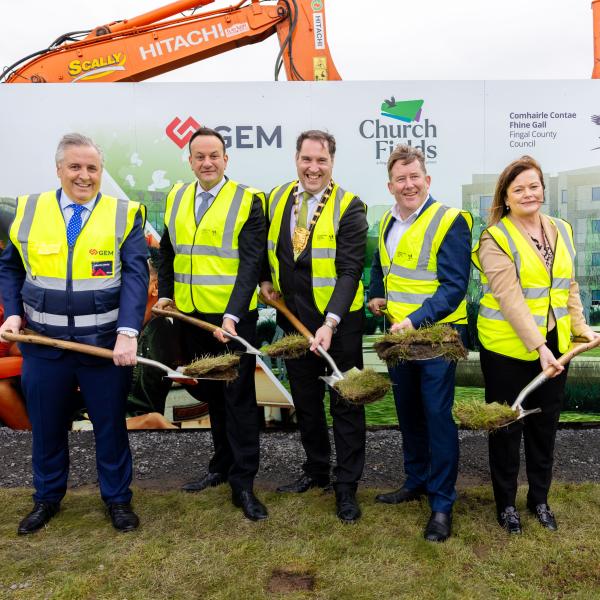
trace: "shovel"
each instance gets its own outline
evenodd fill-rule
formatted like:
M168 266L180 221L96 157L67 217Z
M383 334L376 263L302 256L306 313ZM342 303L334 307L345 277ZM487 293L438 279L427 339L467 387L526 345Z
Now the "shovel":
M518 395L511 408L514 411L519 413L515 420L519 420L530 414L541 412L541 408L536 408L527 410L522 407L523 402L528 395L548 380L556 371L555 367L549 366L524 387ZM557 362L564 366L570 362L574 357L600 345L600 337L592 341L588 341L583 338L574 338L575 345L567 352L558 358ZM579 340L586 340L581 342Z
M70 341L56 339L32 333L16 334L9 332L3 332L2 337L9 341L42 345L78 352L111 360L113 359L113 354L112 350ZM165 377L189 385L193 385L197 384L198 378L188 376L157 361L143 357L137 355L136 359L137 363L159 368L166 373Z
M191 316L184 314L174 307L167 309L161 309L157 307L153 307L152 312L156 315L175 318L210 332L214 332L216 330L221 330L226 337L243 345L246 353L254 355L261 356L262 354L259 350L254 347L247 341L239 335L234 335L215 325Z
M299 320L289 309L286 305L283 300L270 300L261 295L260 299L266 304L275 308L283 314L296 329L300 333L312 344L314 336ZM337 366L332 357L319 345L317 349L321 355L328 363L332 370L332 374L320 376L323 381L332 387L338 382L344 379L344 376Z

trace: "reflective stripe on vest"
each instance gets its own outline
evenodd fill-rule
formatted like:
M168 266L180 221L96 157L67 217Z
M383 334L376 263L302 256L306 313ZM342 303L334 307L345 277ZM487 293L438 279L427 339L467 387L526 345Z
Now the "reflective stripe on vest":
M117 325L121 278L120 247L132 229L140 204L103 195L98 198L73 247L69 248L66 237L66 225L56 193L52 191L41 194L19 197L16 215L10 231L11 240L21 255L26 274L22 290L23 303L29 326L34 330L58 338L75 338L85 335L89 341L101 329L104 334Z
M337 274L335 263L337 244L336 240L339 228L340 221L355 195L344 190L335 183L329 198L325 204L311 232L310 245L312 276L312 288L315 305L320 312L324 314L333 293L337 280ZM283 215L286 205L291 193L296 189L298 182L294 181L275 188L270 195L268 202L268 212L270 220L267 243L269 264L271 272L274 289L280 292L279 262L277 255L277 246L279 242L281 227L290 225L282 223ZM364 301L364 290L362 281L359 281L356 293L349 310L353 312L362 308Z
M254 196L258 194L264 207L264 195L258 190L227 180L200 221L196 224L195 207L196 183L175 185L167 197L165 218L174 252L174 297L177 307L184 312L225 313L237 277L239 266L239 233L250 215ZM257 308L257 293L253 292L249 309Z
M551 307L557 323L558 342L560 353L566 352L569 346L571 325L567 307L571 280L573 276L575 251L571 230L567 223L558 219L550 219L558 231L551 276L533 248L509 218L505 217L496 224L485 230L514 263L516 272L526 304L541 335L546 337L548 313ZM499 304L493 295L487 279L481 267L478 254L479 241L472 253L472 258L475 265L481 272L483 295L480 304L478 319L478 331L481 342L487 350L522 360L537 360L539 356L538 350L528 351L512 326L504 317Z
M437 276L437 253L447 233L457 217L462 214L471 230L473 221L470 213L445 206L435 201L421 213L404 234L399 242L392 261L390 258L385 243L385 233L393 216L390 210L385 213L380 222L378 245L381 265L384 273L384 283L386 292L387 310L393 322L399 322L420 308L426 300L432 297L440 285ZM439 322L467 324L466 300L463 299L457 309Z

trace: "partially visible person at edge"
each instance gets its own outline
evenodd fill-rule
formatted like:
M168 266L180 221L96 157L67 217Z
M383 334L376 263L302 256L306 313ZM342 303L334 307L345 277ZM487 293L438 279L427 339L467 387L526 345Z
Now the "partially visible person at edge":
M31 430L31 424L28 417L21 387L20 378L22 367L22 358L16 343L0 340L0 424L18 430ZM4 321L4 308L0 296L0 327Z
M465 297L469 280L472 218L468 212L446 206L433 199L429 193L431 180L426 171L425 160L421 150L407 145L398 145L388 159L388 190L395 200L393 207L383 216L380 224L379 243L372 261L369 309L376 317L384 313L390 318L392 332L416 329L438 323L448 323L455 327L466 341L467 311ZM458 432L452 417L456 363L438 357L426 360L404 361L389 369L403 443L405 481L400 489L376 496L376 502L395 504L418 499L427 494L431 513L423 535L428 541L443 542L451 535L452 516L458 467Z
M557 358L569 349L571 333L592 340L598 336L585 324L578 286L574 278L575 250L572 228L567 222L540 212L544 199L545 183L540 165L532 157L524 156L505 167L498 180L490 212L489 222L472 254L474 264L481 272L483 291L477 323L486 402L513 403L521 389L541 371L551 366L555 368L553 378L526 398L527 408L541 407L542 411L489 434L489 459L498 523L510 533L519 534L522 528L516 502L521 440L523 435L528 483L527 508L535 515L542 526L550 530L557 530L556 519L548 504L548 494L552 477L554 444L568 370L557 362Z
M285 361L306 459L301 477L292 483L278 487L277 492L302 493L313 487L326 488L330 482L330 444L324 406L325 383L319 378L331 370L318 351L318 345L327 350L342 371L362 366L362 333L364 318L364 294L361 279L365 258L367 225L365 204L354 194L341 188L332 178L336 144L332 134L317 130L302 132L297 141L295 159L298 179L277 187L271 192L268 203L268 256L261 280L261 294L270 298L283 297L290 310L314 335L310 353L306 357ZM364 407L350 406L330 387L330 403L337 460L333 483L336 499L336 514L342 522L351 523L359 519L362 514L355 494L364 467L366 430ZM294 332L294 327L278 312L277 321L286 333Z
M218 131L202 127L193 134L189 143L189 163L197 179L189 184L177 183L167 196L164 231L160 244L159 285L158 308L166 308L173 303L182 312L219 326L213 335L193 326L182 327L182 357L188 362L201 355L240 351L240 345L229 340L224 333L238 334L253 344L256 336L257 310L257 286L265 241L264 195L258 190L233 181L224 175L228 162L224 139ZM241 358L238 377L232 382L201 380L197 386L187 387L190 394L199 400L208 402L214 451L206 473L197 481L193 481L182 487L186 492L197 492L229 481L232 492L232 501L250 521L268 518L267 509L254 494L253 485L259 466L259 417L254 384L255 356L245 353Z
M18 534L30 534L43 527L58 511L67 487L68 467L68 428L73 394L79 386L94 427L97 465L101 496L106 505L114 527L120 531L132 531L140 522L131 507L132 462L125 422L125 404L131 378L131 366L136 362L137 334L142 324L148 283L147 252L143 232L144 213L137 202L117 199L100 193L103 164L102 152L90 138L74 133L62 137L56 152L57 175L61 184L60 189L19 197L15 219L10 230L10 242L0 258L0 282L7 317L0 331L18 333L25 321L32 331L57 339L76 341L113 350L113 361L49 347L21 343L23 358L22 384L33 433L32 457L35 508L19 523Z

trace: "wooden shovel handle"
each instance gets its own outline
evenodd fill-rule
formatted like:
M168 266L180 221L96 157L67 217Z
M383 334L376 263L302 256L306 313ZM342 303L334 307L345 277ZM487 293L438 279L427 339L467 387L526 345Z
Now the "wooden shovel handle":
M55 339L40 335L28 333L22 334L16 334L9 332L3 332L2 337L7 340L16 342L27 343L42 345L61 349L74 351L111 360L113 359L113 350L70 341Z
M572 342L576 343L565 353L556 360L563 366L570 362L574 357L590 350L600 345L600 336L592 341L589 341L585 338L574 338ZM551 377L556 371L555 367L549 366L543 373L549 377Z
M314 336L289 309L283 300L271 300L266 298L260 293L260 298L264 303L273 307L282 313L297 330L301 334L308 340L312 340Z
M166 309L162 309L155 306L152 308L152 312L157 315L176 318L180 320L210 332L214 332L215 330L220 329L220 327L191 316L185 314L179 311L177 308L173 307Z

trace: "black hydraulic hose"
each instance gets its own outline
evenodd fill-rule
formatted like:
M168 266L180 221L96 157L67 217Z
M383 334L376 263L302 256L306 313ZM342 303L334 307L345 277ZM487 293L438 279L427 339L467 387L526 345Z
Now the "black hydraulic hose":
M275 80L278 81L279 73L283 64L283 53L289 45L290 67L291 72L296 76L298 80L303 80L303 78L297 70L293 62L292 41L292 37L297 24L298 12L298 6L296 0L292 0L294 7L294 14L293 19L291 8L288 0L283 0L288 10L288 18L290 21L290 26L288 34L282 44L276 60L275 73Z

